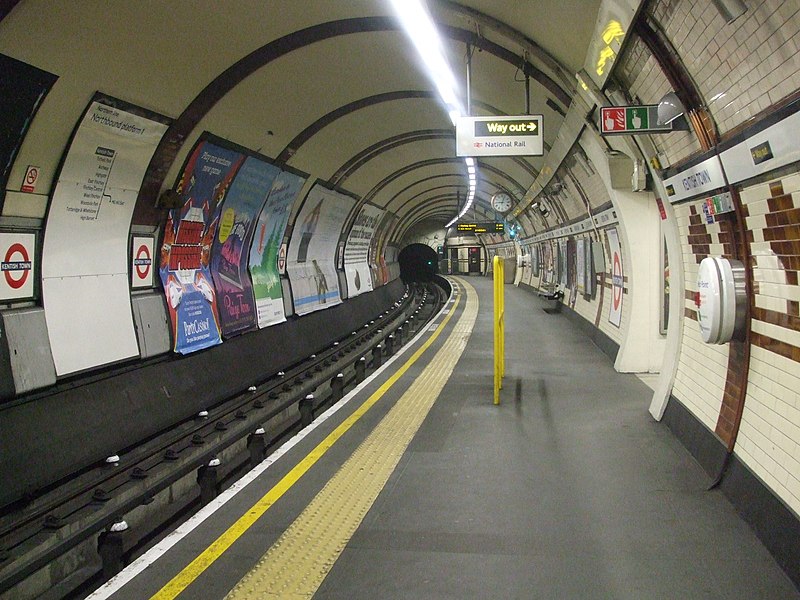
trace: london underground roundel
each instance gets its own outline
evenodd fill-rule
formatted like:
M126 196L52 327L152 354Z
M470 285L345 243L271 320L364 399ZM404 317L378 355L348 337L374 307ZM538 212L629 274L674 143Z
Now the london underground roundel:
M131 266L131 285L133 289L152 287L153 283L153 238L149 236L134 236L132 241L131 252L132 263Z
M11 300L32 298L34 293L34 278L33 274L34 268L35 234L4 233L0 234L0 300Z

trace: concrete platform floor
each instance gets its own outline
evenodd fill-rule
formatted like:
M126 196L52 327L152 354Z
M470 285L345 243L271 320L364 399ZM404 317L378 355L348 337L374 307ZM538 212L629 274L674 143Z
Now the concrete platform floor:
M426 598L661 599L800 599L800 594L720 491L706 491L709 479L665 426L653 421L647 411L652 391L635 376L615 373L608 358L561 315L545 313L535 295L509 285L505 287L507 316L506 377L501 406L492 405L492 281L469 277L465 282L477 289L481 304L475 328L456 370L384 489L314 598Z

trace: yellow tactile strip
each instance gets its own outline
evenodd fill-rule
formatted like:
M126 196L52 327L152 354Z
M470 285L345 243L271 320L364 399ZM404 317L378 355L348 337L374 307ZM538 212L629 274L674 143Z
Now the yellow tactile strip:
M258 563L234 588L227 597L228 600L287 598L311 598L330 570L379 494L449 378L466 345L474 324L478 308L477 294L469 284L462 282L467 291L465 308L449 337L427 366L379 424L294 522L265 554Z

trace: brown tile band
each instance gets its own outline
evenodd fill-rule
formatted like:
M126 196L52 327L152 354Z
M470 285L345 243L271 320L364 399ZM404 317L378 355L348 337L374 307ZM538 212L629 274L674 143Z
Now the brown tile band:
M755 307L753 310L753 319L795 331L800 331L800 316L762 308Z
M760 334L754 333L750 335L753 345L754 345L797 362L800 362L800 347L794 346L785 342Z

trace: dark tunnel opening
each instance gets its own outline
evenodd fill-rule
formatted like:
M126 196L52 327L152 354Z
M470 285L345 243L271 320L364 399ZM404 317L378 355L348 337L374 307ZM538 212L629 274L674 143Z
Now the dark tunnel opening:
M438 257L436 251L424 244L414 243L402 249L399 255L399 261L401 278L404 283L431 281L438 272Z

